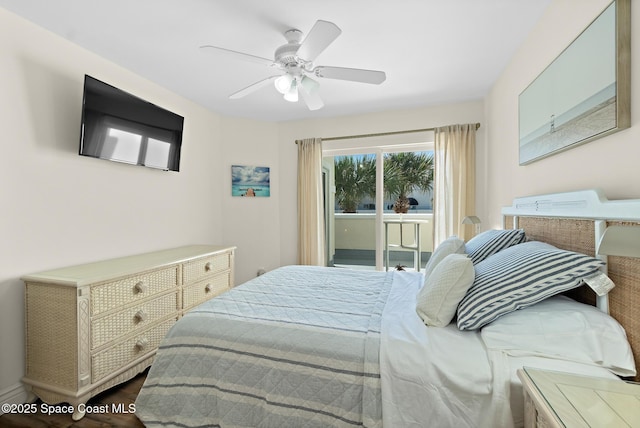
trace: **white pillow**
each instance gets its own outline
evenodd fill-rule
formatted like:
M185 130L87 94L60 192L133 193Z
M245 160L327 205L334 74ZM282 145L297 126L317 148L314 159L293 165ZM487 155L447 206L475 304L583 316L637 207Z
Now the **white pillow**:
M596 365L608 369L619 376L635 376L636 372L632 351L623 328L614 318L594 307L577 302L565 296L555 296L534 305L503 316L481 329L481 336L488 349L502 350L513 356L537 356Z
M427 325L439 327L443 327L449 324L455 315L457 306L473 282L474 278L474 270L472 261L464 254L450 254L437 264L430 275L426 279L423 288L418 292L416 310L418 314Z
M425 276L428 277L436 266L438 264L446 257L451 254L465 254L465 244L463 240L456 236L451 236L439 244L429 259L425 267Z

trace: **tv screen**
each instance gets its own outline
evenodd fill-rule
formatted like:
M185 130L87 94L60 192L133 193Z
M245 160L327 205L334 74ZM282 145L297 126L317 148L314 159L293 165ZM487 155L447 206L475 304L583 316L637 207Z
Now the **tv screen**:
M81 132L79 155L173 171L179 171L180 157L184 118L85 74Z

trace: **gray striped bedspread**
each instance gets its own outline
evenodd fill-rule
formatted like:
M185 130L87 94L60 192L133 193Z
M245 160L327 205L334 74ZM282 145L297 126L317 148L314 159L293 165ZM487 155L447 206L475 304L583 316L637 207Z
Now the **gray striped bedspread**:
M136 402L136 413L146 426L276 427L382 427L379 353L381 317L393 280L394 272L367 272L333 268L289 266L274 270L233 289L195 308L176 323L162 343Z

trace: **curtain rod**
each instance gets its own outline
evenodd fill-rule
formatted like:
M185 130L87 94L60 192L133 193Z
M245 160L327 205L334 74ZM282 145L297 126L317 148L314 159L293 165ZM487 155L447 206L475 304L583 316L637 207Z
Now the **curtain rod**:
M433 131L437 128L432 127L432 128L417 129L411 130L396 131L380 133L365 134L335 137L321 138L324 141L332 141L348 139L355 139L360 138L375 137L413 133ZM476 123L476 130L480 127L480 123Z

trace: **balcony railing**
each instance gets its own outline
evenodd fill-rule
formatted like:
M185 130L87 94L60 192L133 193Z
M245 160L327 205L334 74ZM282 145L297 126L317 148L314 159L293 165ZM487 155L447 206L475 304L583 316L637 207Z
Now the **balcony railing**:
M375 213L357 213L353 214L341 213L334 213L334 225L329 229L335 232L329 254L333 256L333 263L337 265L358 266L375 268L375 246L376 242L375 223ZM423 268L433 250L433 214L429 213L420 214L412 213L405 214L385 213L384 220L407 220L411 219L424 220L429 222L421 226L421 237L420 241L421 253L421 268ZM398 265L414 268L414 251L391 247L389 264L391 268ZM413 224L402 225L402 240L405 245L416 245L413 241L414 235ZM388 239L390 244L399 244L401 241L399 225L389 226Z

